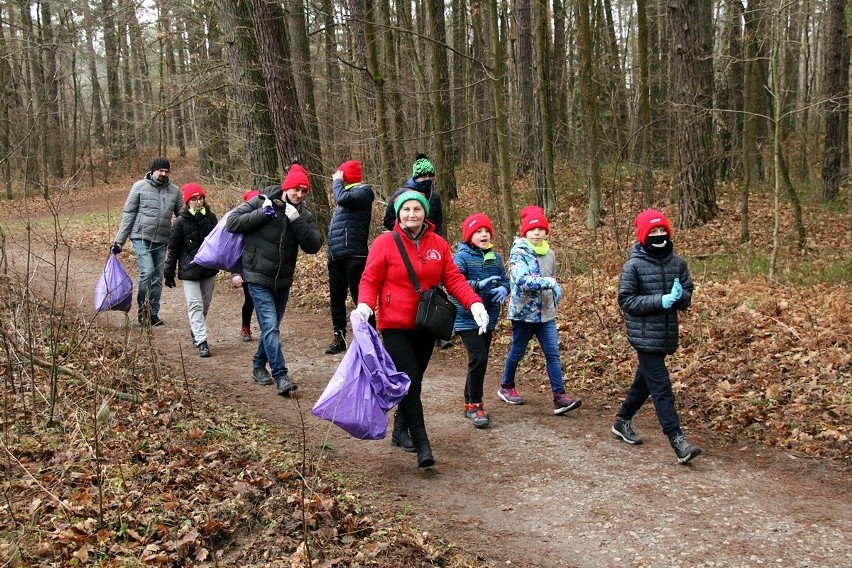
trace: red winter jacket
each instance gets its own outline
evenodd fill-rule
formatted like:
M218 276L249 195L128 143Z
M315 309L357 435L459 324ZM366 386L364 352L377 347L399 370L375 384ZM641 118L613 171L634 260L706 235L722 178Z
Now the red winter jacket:
M378 236L370 247L365 268L359 285L358 302L365 303L376 312L378 329L414 329L419 297L414 289L392 233L388 231ZM400 235L416 275L424 291L442 282L449 294L453 296L467 309L474 303L483 301L472 289L453 261L453 255L447 241L434 232L434 226L427 221L427 229L418 240L418 245L396 223L393 230Z

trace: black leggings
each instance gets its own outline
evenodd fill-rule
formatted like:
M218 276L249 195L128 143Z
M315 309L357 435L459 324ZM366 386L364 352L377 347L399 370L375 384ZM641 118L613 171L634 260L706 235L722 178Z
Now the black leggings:
M394 363L398 371L404 372L409 376L411 383L408 393L399 404L399 411L403 416L410 430L425 426L421 395L423 376L433 352L435 341L435 336L428 332L420 330L406 330L392 329L382 331L382 338L384 347Z
M243 282L242 287L244 294L244 301L241 312L242 318L242 326L249 327L251 323L251 317L254 310L254 303L248 291L248 287L247 283Z

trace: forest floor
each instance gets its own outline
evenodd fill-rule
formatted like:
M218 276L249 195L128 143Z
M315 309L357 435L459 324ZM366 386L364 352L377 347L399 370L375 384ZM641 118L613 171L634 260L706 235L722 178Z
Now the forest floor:
M486 380L486 407L493 421L488 429L477 430L461 415L466 355L460 343L448 350L436 350L427 371L423 392L426 421L437 464L432 470L418 471L415 457L391 446L389 440L359 441L309 413L343 356L322 353L332 337L326 308L314 297L326 288L315 266L301 263L296 278L303 295L292 294L282 325L282 345L292 377L300 386L294 398L276 396L272 387L260 387L251 380L251 357L256 345L239 339L241 292L220 277L208 318L211 358L201 360L188 344L188 323L182 289L164 289L161 313L165 325L151 330L154 343L165 365L184 369L191 389L212 403L258 417L267 426L270 440L297 441L306 434L306 447L317 468L332 470L355 482L372 507L407 519L420 530L436 535L474 556L480 566L602 567L615 566L851 566L852 558L852 487L845 450L836 461L729 437L699 421L686 418L688 439L702 448L702 455L686 466L678 465L649 402L633 422L646 443L633 448L613 438L610 429L618 399L609 386L596 389L594 377L570 384L584 401L580 410L554 417L541 368L531 363L519 383L527 404L512 407L498 400L496 392L507 342L497 340ZM111 236L85 239L73 247L69 288L76 309L91 313L91 293L102 267ZM75 205L75 215L96 214L108 205L113 215L118 212L128 187L117 185L106 194L88 196ZM128 326L122 313L109 312L98 316L98 324L106 334L144 338L133 317ZM624 340L624 370L634 362ZM618 379L622 394L630 378L627 372ZM849 368L840 366L841 379L848 381ZM566 364L566 376L572 373L570 358ZM850 424L841 424L842 440Z

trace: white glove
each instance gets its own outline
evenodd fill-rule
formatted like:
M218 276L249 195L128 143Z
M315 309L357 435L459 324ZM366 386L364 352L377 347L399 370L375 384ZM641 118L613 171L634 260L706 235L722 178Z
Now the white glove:
M243 282L242 276L239 274L234 274L231 279L232 286L236 288L238 288L242 286Z
M287 203L285 207L285 214L290 221L293 221L298 218L300 214L298 210L291 204Z
M264 216L275 219L277 215L271 200L266 196L262 205L262 211Z
M357 314L366 322L373 314L373 310L365 303L359 303L356 308L352 313Z
M489 321L489 317L486 309L481 302L472 303L470 310L476 323L479 327L479 334L483 334L486 333Z

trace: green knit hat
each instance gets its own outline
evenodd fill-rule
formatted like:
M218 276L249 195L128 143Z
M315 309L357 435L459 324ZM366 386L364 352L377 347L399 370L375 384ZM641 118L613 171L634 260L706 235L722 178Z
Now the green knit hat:
M428 216L429 212L429 202L423 194L414 190L409 190L400 194L394 201L394 209L396 217L398 220L400 211L405 201L415 200L419 202L423 207L426 215Z
M433 165L425 154L418 154L416 157L412 167L412 179L416 179L421 176L429 174L433 175L436 173Z

